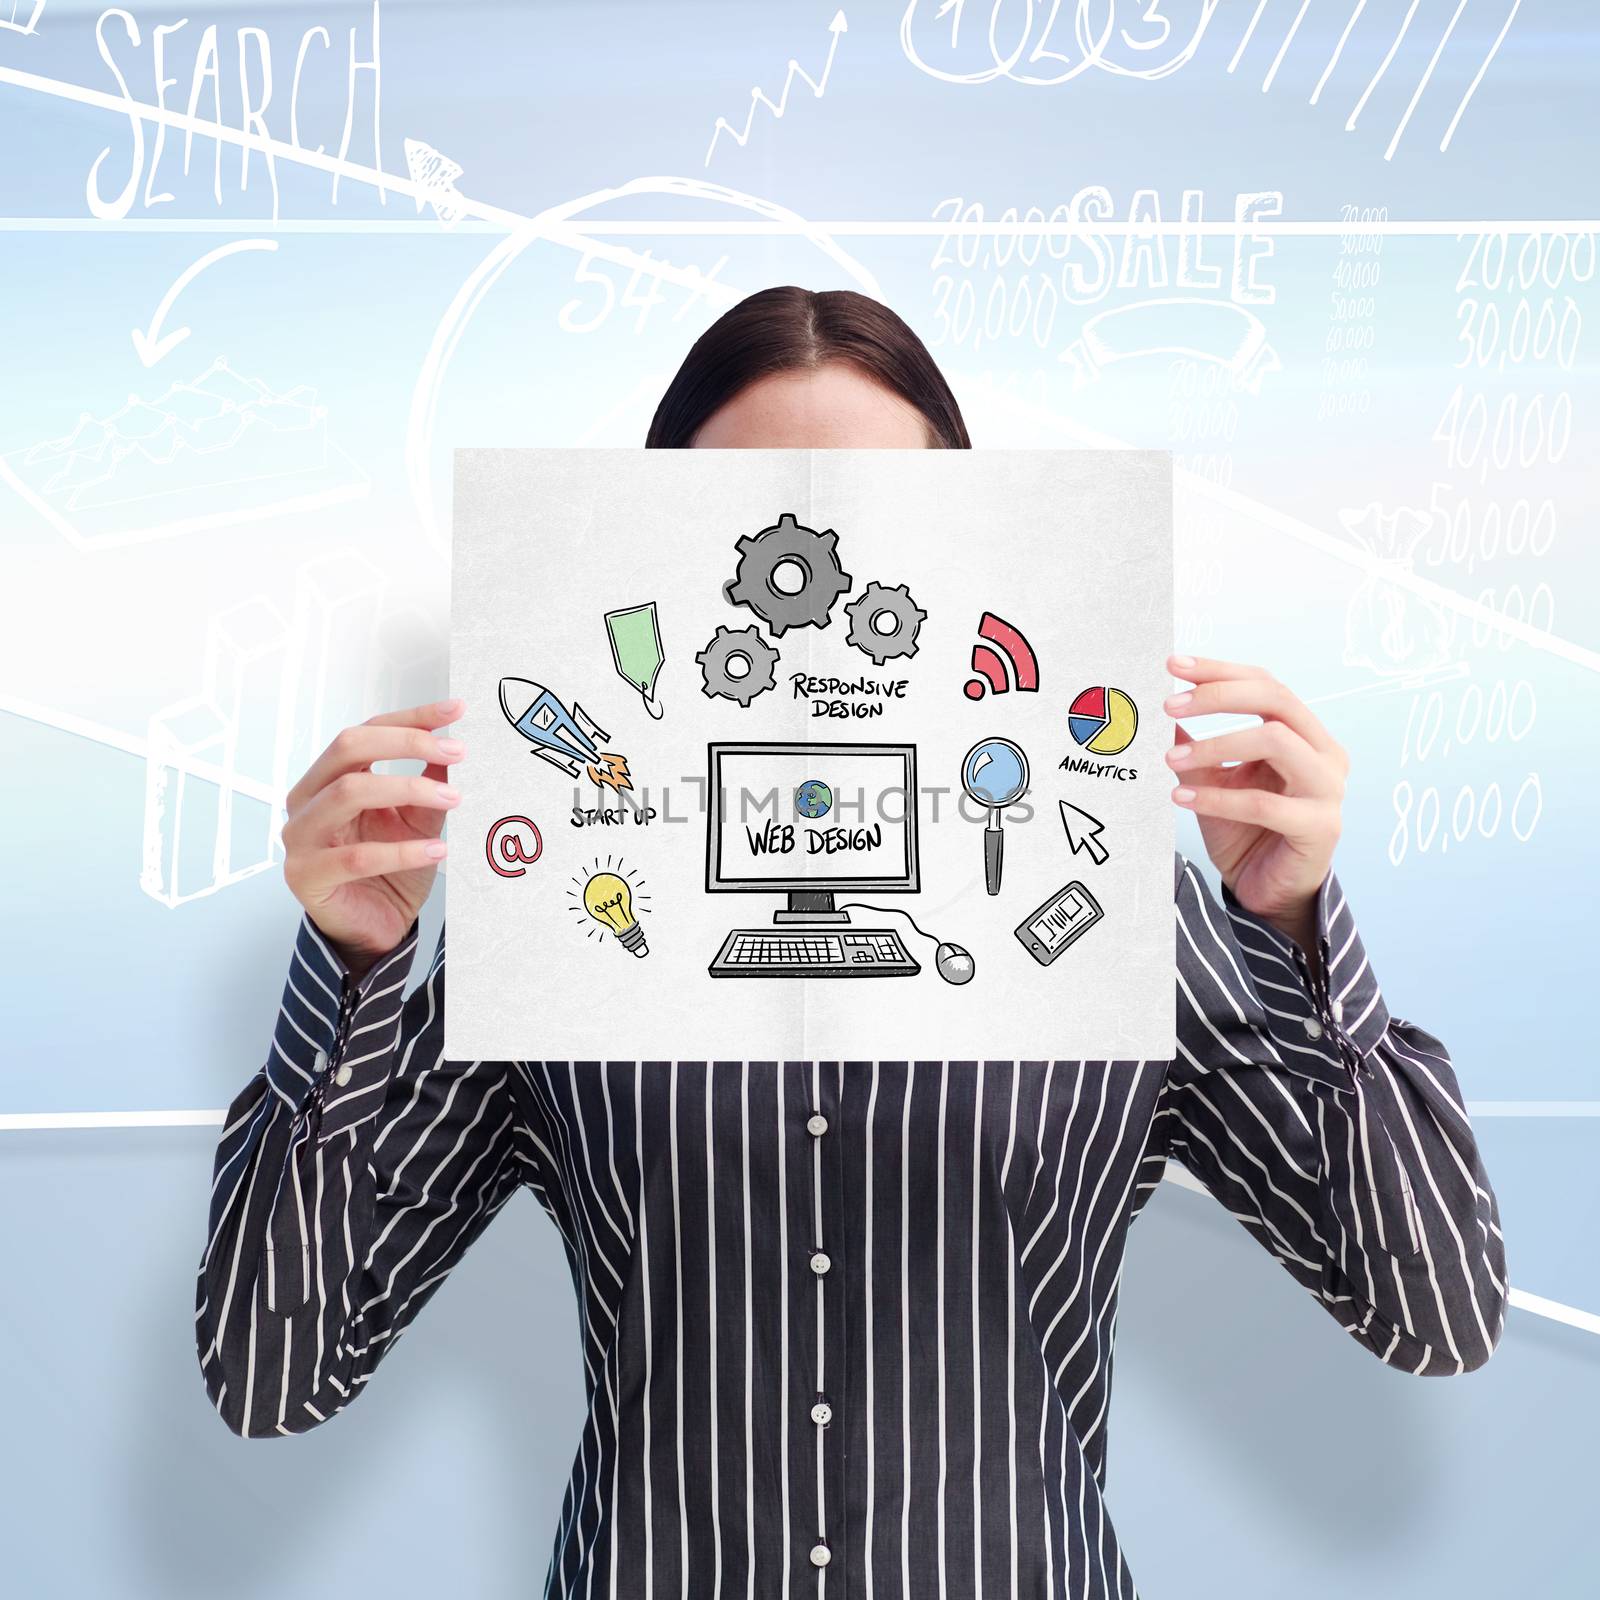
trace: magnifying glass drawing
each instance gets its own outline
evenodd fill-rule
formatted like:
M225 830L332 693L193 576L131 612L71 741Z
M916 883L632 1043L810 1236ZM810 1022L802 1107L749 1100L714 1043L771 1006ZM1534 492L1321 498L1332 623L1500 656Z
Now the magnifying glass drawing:
M979 741L969 750L962 763L962 786L967 795L990 812L985 837L986 888L989 895L998 895L1001 886L1003 839L1001 828L1002 811L1026 793L1029 781L1029 766L1027 756L1018 745L1004 738L993 737Z

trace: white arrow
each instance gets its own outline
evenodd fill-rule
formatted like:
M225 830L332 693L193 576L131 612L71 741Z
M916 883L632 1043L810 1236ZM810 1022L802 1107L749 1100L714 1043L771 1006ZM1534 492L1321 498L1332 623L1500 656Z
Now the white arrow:
M1102 865L1108 858L1109 851L1100 841L1099 836L1104 830L1103 822L1063 799L1059 804L1063 823L1072 855L1085 851L1097 865Z
M785 77L778 100L773 102L758 85L752 88L751 101L742 133L721 117L717 119L704 163L708 167L721 134L726 132L742 147L748 144L757 105L764 104L772 113L775 119L782 119L787 107L790 89L797 76L812 89L815 99L824 95L841 34L849 29L844 12L840 9L829 24L830 42L828 53L819 77L814 80L793 57L789 60Z
M186 338L191 331L188 327L181 327L163 337L159 336L161 325L181 291L210 265L225 257L239 252L255 250L277 251L277 241L268 239L253 239L232 242L215 249L190 265L174 282L158 304L147 330L133 329L131 335L137 353L144 367L151 368Z

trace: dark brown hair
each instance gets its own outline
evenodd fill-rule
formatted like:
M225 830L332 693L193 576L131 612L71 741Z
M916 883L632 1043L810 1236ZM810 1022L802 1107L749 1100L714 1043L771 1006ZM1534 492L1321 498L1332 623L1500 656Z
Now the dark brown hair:
M828 361L848 361L920 412L927 426L931 448L972 448L965 424L951 388L921 340L903 319L879 301L850 290L810 291L790 284L753 293L724 313L695 341L657 406L645 440L646 448L689 448L702 423L751 383L776 372L817 367Z

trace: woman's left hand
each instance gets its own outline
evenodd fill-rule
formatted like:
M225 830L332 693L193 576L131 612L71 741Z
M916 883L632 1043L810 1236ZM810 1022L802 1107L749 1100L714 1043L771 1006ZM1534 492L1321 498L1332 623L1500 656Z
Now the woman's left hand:
M1178 720L1225 712L1261 717L1261 723L1209 738L1193 739L1180 724L1167 760L1180 779L1173 801L1196 813L1207 852L1239 903L1297 940L1315 967L1317 960L1316 895L1326 877L1341 827L1341 805L1350 764L1346 753L1299 697L1261 667L1174 655L1166 662L1173 675L1196 686L1167 698L1164 708Z

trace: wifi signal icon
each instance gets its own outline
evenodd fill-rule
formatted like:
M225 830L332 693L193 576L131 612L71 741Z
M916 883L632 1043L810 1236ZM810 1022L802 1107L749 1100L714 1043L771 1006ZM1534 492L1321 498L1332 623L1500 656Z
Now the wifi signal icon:
M996 694L1007 692L1013 684L1018 691L1038 691L1039 673L1037 659L1029 643L1019 630L987 610L982 616L978 629L980 640L973 648L971 662L975 676L967 681L963 690L968 699L978 701L991 690Z

